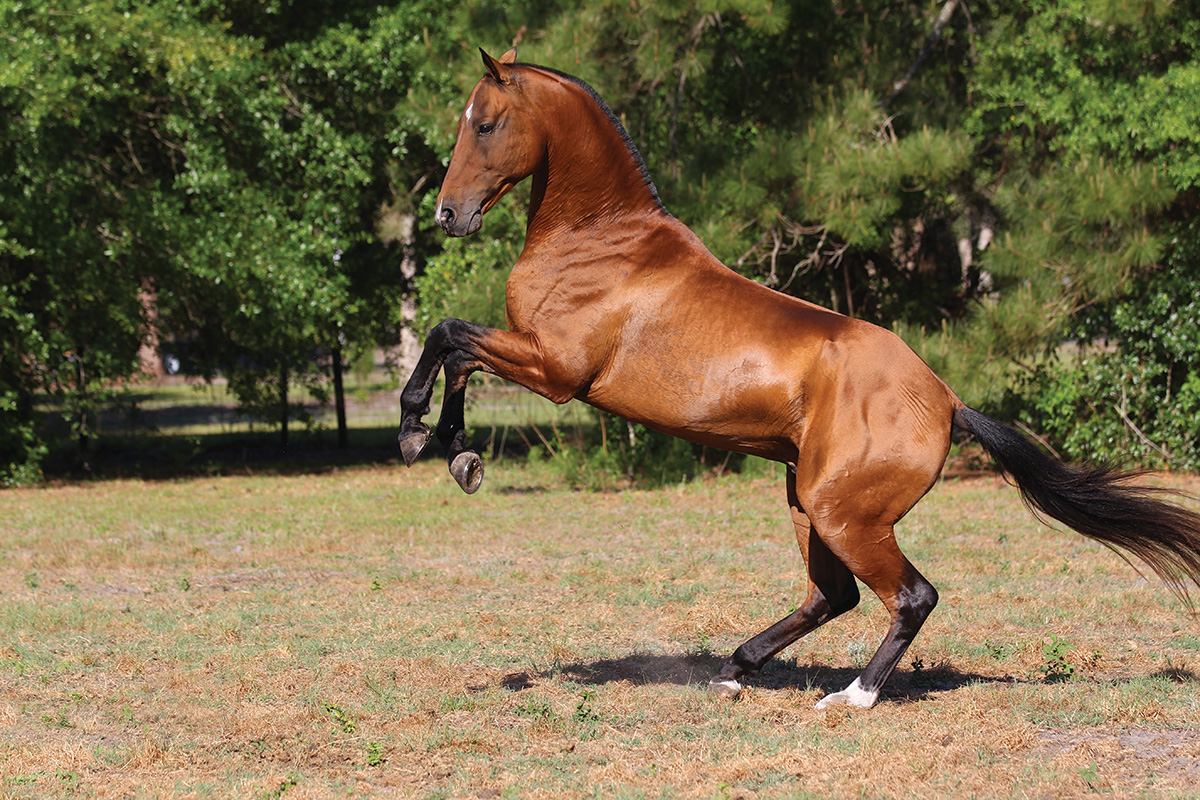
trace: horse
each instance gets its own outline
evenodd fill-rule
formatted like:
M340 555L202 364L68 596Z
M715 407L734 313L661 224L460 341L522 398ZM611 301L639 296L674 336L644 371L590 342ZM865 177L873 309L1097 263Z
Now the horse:
M861 598L856 579L880 597L891 623L873 658L847 688L820 698L817 709L839 704L870 708L939 599L937 591L900 551L894 526L938 481L956 428L972 434L1019 490L1029 509L1150 566L1190 606L1187 584L1200 581L1200 517L1157 489L1131 483L1131 474L1100 466L1067 466L1009 427L968 406L893 332L761 285L718 262L692 231L667 211L639 153L612 110L584 81L553 69L517 62L514 49L495 59L480 49L485 71L467 99L435 211L436 222L451 237L473 235L496 202L522 180L532 177L526 242L506 284L506 331L449 317L432 328L400 400L399 448L410 467L432 437L424 422L437 376L444 369L445 392L436 435L445 448L449 472L467 494L477 491L483 478L483 460L467 443L463 413L467 378L477 370L496 375L560 404L573 399L688 441L784 463L790 515L807 570L807 597L797 609L738 647L708 683L716 695L734 697L770 658L814 629L855 607Z

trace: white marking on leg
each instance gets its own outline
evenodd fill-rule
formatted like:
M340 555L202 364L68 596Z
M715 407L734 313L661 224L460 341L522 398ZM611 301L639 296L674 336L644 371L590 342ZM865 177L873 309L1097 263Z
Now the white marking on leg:
M866 708L872 707L878 698L878 692L869 692L862 689L860 681L857 677L851 685L841 692L831 694L825 697L816 704L815 708L819 710L837 704L843 704Z
M742 689L741 685L738 681L731 679L723 679L719 680L713 677L709 684L709 690L718 696L723 697L736 697Z

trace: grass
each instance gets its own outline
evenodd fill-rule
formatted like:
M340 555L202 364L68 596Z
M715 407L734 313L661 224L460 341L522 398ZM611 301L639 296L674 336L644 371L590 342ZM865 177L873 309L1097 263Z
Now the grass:
M436 459L412 467L361 466L307 474L68 482L0 494L0 797L206 797L293 798L339 796L580 798L943 797L1193 797L1200 777L1199 624L1160 586L1144 581L1113 554L1076 536L1043 528L1027 515L1013 490L991 477L944 482L902 523L901 545L941 592L942 601L875 709L814 711L815 700L851 681L885 631L886 617L875 598L784 652L732 703L709 696L703 685L733 647L796 606L805 585L777 479L730 476L651 491L572 492L538 466L493 465L480 495L464 497ZM1163 478L1194 493L1200 480Z

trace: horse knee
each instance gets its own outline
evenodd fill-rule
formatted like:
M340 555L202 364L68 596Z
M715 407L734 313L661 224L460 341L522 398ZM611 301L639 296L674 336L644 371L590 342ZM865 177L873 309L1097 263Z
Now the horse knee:
M936 588L922 577L918 576L916 580L903 587L896 595L893 612L898 619L908 627L919 628L937 605L939 598Z

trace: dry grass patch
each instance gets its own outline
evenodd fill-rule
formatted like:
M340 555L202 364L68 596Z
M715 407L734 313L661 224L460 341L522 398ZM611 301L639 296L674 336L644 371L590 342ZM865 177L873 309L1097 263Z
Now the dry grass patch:
M124 481L3 492L0 503L0 797L315 797L386 794L402 797L972 797L1193 796L1200 749L1200 627L1162 587L1144 581L1104 548L1034 523L1010 488L991 478L942 483L901 527L901 544L943 595L939 606L875 710L812 709L818 698L849 683L882 637L887 617L874 599L783 653L732 703L709 696L704 684L731 649L793 608L805 590L802 568L777 482L731 478L654 491L571 493L537 469L494 466L480 495L463 497L437 462L413 467L352 470L321 476L243 477L160 483ZM1164 478L1185 489L1200 488L1194 479Z

